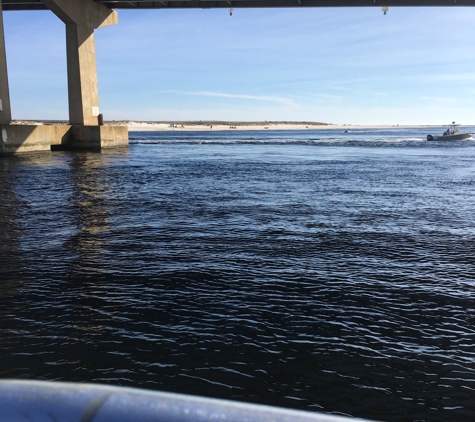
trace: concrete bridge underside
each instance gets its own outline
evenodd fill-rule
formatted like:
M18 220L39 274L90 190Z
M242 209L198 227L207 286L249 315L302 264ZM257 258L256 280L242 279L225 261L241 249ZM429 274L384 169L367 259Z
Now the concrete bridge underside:
M475 7L475 0L163 0L159 1L137 0L0 0L0 126L2 134L0 146L0 154L28 151L51 150L55 146L73 149L97 149L124 146L128 145L127 127L102 126L99 105L94 34L95 29L118 24L118 15L114 9L165 9L188 8L231 8L300 7L424 7ZM66 32L69 115L70 124L63 126L17 126L12 123L3 20L3 10L13 11L28 10L50 10L65 23Z
M164 0L160 1L140 0L94 0L95 2L112 9L156 9L179 8L243 8L288 7L372 7L376 6L403 7L441 6L460 7L475 6L475 0ZM40 0L3 0L4 10L40 10L49 8Z

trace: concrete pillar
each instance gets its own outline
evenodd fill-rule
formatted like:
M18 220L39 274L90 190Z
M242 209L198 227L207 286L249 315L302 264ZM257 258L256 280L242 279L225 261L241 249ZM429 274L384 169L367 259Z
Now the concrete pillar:
M117 24L118 20L117 13L91 0L43 0L41 1L66 24L67 63L69 108L70 124L75 125L87 125L94 126L98 125L99 105L96 59L94 37L94 30L101 27Z
M86 26L73 24L66 24L67 58L68 80L69 112L70 124L75 125L98 125L99 106L98 83L97 78L94 36L94 30Z
M3 22L2 1L0 0L0 125L5 124L9 124L11 121L11 111L8 78L6 59L6 53L4 31Z
M2 102L0 113L0 155L34 151L49 151L59 149L101 150L107 148L123 148L128 146L128 126L99 126L99 109L96 62L94 39L94 29L118 23L117 13L91 0L40 0L66 24L68 79L69 107L71 125L11 125L11 118L1 4L0 0L0 98Z

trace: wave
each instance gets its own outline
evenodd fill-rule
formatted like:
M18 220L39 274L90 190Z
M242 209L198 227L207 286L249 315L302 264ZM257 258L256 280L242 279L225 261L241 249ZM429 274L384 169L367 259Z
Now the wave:
M224 145L233 144L282 145L315 145L343 145L380 146L399 144L410 145L414 144L418 146L422 143L433 146L447 143L434 141L428 144L426 140L427 134L440 132L440 128L434 128L400 129L359 129L346 132L339 130L310 130L306 131L290 130L256 131L216 131L200 132L196 131L176 132L165 131L149 132L130 132L129 139L131 144L183 144L187 145L212 144ZM450 145L471 144L470 140L458 142L451 142Z
M166 139L162 138L156 139L137 138L132 136L129 140L130 144L149 144L158 145L162 144L183 145L218 144L219 145L235 144L286 145L301 145L324 144L362 144L360 145L381 143L383 144L406 143L414 143L427 142L421 138L385 138L365 140L359 139L325 138L303 139L269 139L249 138L227 139L192 138L180 138Z

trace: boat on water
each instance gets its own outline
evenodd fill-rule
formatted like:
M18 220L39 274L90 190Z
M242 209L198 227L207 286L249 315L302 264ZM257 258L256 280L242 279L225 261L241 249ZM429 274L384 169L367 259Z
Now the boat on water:
M458 126L455 122L452 122L448 129L444 132L442 136L437 136L435 137L431 135L427 135L427 140L430 141L451 141L462 140L471 138L473 134L471 133L460 133Z

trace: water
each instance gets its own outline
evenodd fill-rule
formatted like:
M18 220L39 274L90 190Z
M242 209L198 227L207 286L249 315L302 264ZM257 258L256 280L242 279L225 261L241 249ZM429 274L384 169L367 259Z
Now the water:
M97 153L54 152L0 158L0 377L106 383L193 394L389 421L469 421L475 418L475 141L445 143L424 141L426 134L441 131L394 129L382 131L301 131L132 133L129 151Z

